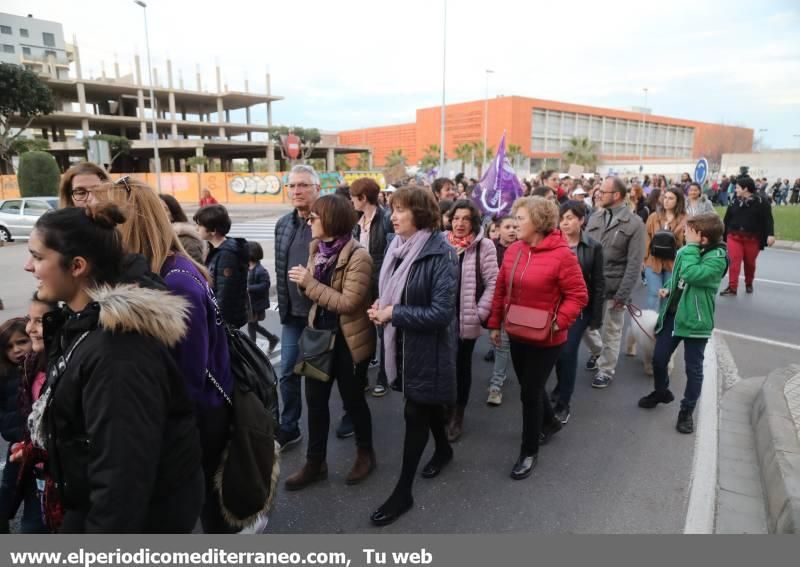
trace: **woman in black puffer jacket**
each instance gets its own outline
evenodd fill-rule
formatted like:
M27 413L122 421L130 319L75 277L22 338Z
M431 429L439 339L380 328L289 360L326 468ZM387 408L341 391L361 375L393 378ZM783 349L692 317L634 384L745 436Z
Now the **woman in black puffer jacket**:
M384 326L385 355L387 376L394 389L402 389L406 400L405 411L406 426L402 467L399 480L390 498L371 515L371 522L380 526L390 524L411 508L413 501L411 492L414 476L431 432L434 438L436 449L430 462L423 468L422 476L429 479L437 476L453 455L445 430L445 406L452 406L456 399L456 359L457 333L455 312L458 264L455 252L439 230L441 220L438 207L430 191L413 186L397 190L392 197L392 222L396 236L388 248L381 271L379 287L380 298L369 311L371 320Z

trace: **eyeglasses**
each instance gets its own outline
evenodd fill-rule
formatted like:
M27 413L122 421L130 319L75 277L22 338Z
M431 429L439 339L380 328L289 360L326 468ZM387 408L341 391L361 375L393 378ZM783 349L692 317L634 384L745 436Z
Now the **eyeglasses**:
M307 223L311 224L311 223L320 219L320 218L318 215L314 214L310 214L307 220Z
M101 185L95 185L90 187L84 188L77 188L70 190L70 195L75 202L81 202L86 200L91 192L97 189Z
M299 189L304 190L316 186L316 184L308 183L288 183L284 185L286 186L285 187L290 190Z

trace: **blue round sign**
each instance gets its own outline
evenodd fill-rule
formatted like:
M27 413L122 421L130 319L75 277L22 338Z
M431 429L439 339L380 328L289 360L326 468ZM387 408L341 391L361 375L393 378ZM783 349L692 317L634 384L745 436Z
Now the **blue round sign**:
M708 175L709 170L709 166L708 162L705 158L701 158L698 162L695 169L694 174L694 180L701 185L704 183Z

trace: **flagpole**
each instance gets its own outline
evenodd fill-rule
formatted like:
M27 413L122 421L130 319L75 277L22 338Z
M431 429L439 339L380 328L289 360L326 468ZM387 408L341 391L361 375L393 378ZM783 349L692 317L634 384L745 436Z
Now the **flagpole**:
M442 77L442 94L441 115L440 138L440 161L439 176L444 176L445 146L445 99L446 77L446 42L447 20L447 0L443 0L443 44Z
M489 75L495 72L494 71L486 68L485 73L486 85L484 111L484 124L483 149L482 162L484 167L486 167L488 136L488 114L489 92Z

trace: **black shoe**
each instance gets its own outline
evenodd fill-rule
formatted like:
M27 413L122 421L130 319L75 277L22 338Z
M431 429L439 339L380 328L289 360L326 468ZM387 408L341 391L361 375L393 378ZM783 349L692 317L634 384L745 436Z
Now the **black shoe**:
M587 361L585 366L586 370L588 370L592 371L597 370L597 361L599 357L597 356L591 355Z
M563 404L559 402L555 406L554 411L556 419L558 419L562 425L567 424L571 415L570 412L570 408L568 404Z
M721 292L720 291L720 296L736 296L737 294L737 290L730 287L727 287L726 289Z
M354 435L354 426L351 417L346 412L342 417L340 422L336 429L336 433L337 437L343 439Z
M680 410L677 421L676 426L677 431L684 434L690 434L694 432L694 430L692 414L690 410Z
M753 292L753 286L751 285L746 285L746 293L748 294L752 294Z
M660 403L667 404L674 401L674 396L669 389L662 391L655 390L646 396L641 398L638 403L638 406L642 408L649 409L655 408Z
M373 525L378 526L385 526L394 522L405 513L413 507L413 499L410 495L406 497L397 497L393 494L390 498L371 515L370 519Z
M421 477L428 479L438 476L441 472L453 458L453 452L452 449L448 453L443 455L435 453L429 462L424 467L421 473Z
M268 339L268 354L272 354L279 343L280 342L280 338L276 336L271 337L273 338Z
M302 440L302 433L298 430L292 433L288 433L284 430L280 430L276 436L276 442L278 443L281 452L285 451L288 448L298 443Z
M543 426L539 436L539 445L546 445L555 434L562 429L562 422L557 419L548 424L548 425Z
M494 349L488 351L484 357L485 362L494 362L495 358L495 354Z
M510 475L513 480L521 480L530 476L534 467L536 466L538 459L538 454L532 455L521 455L513 467Z

